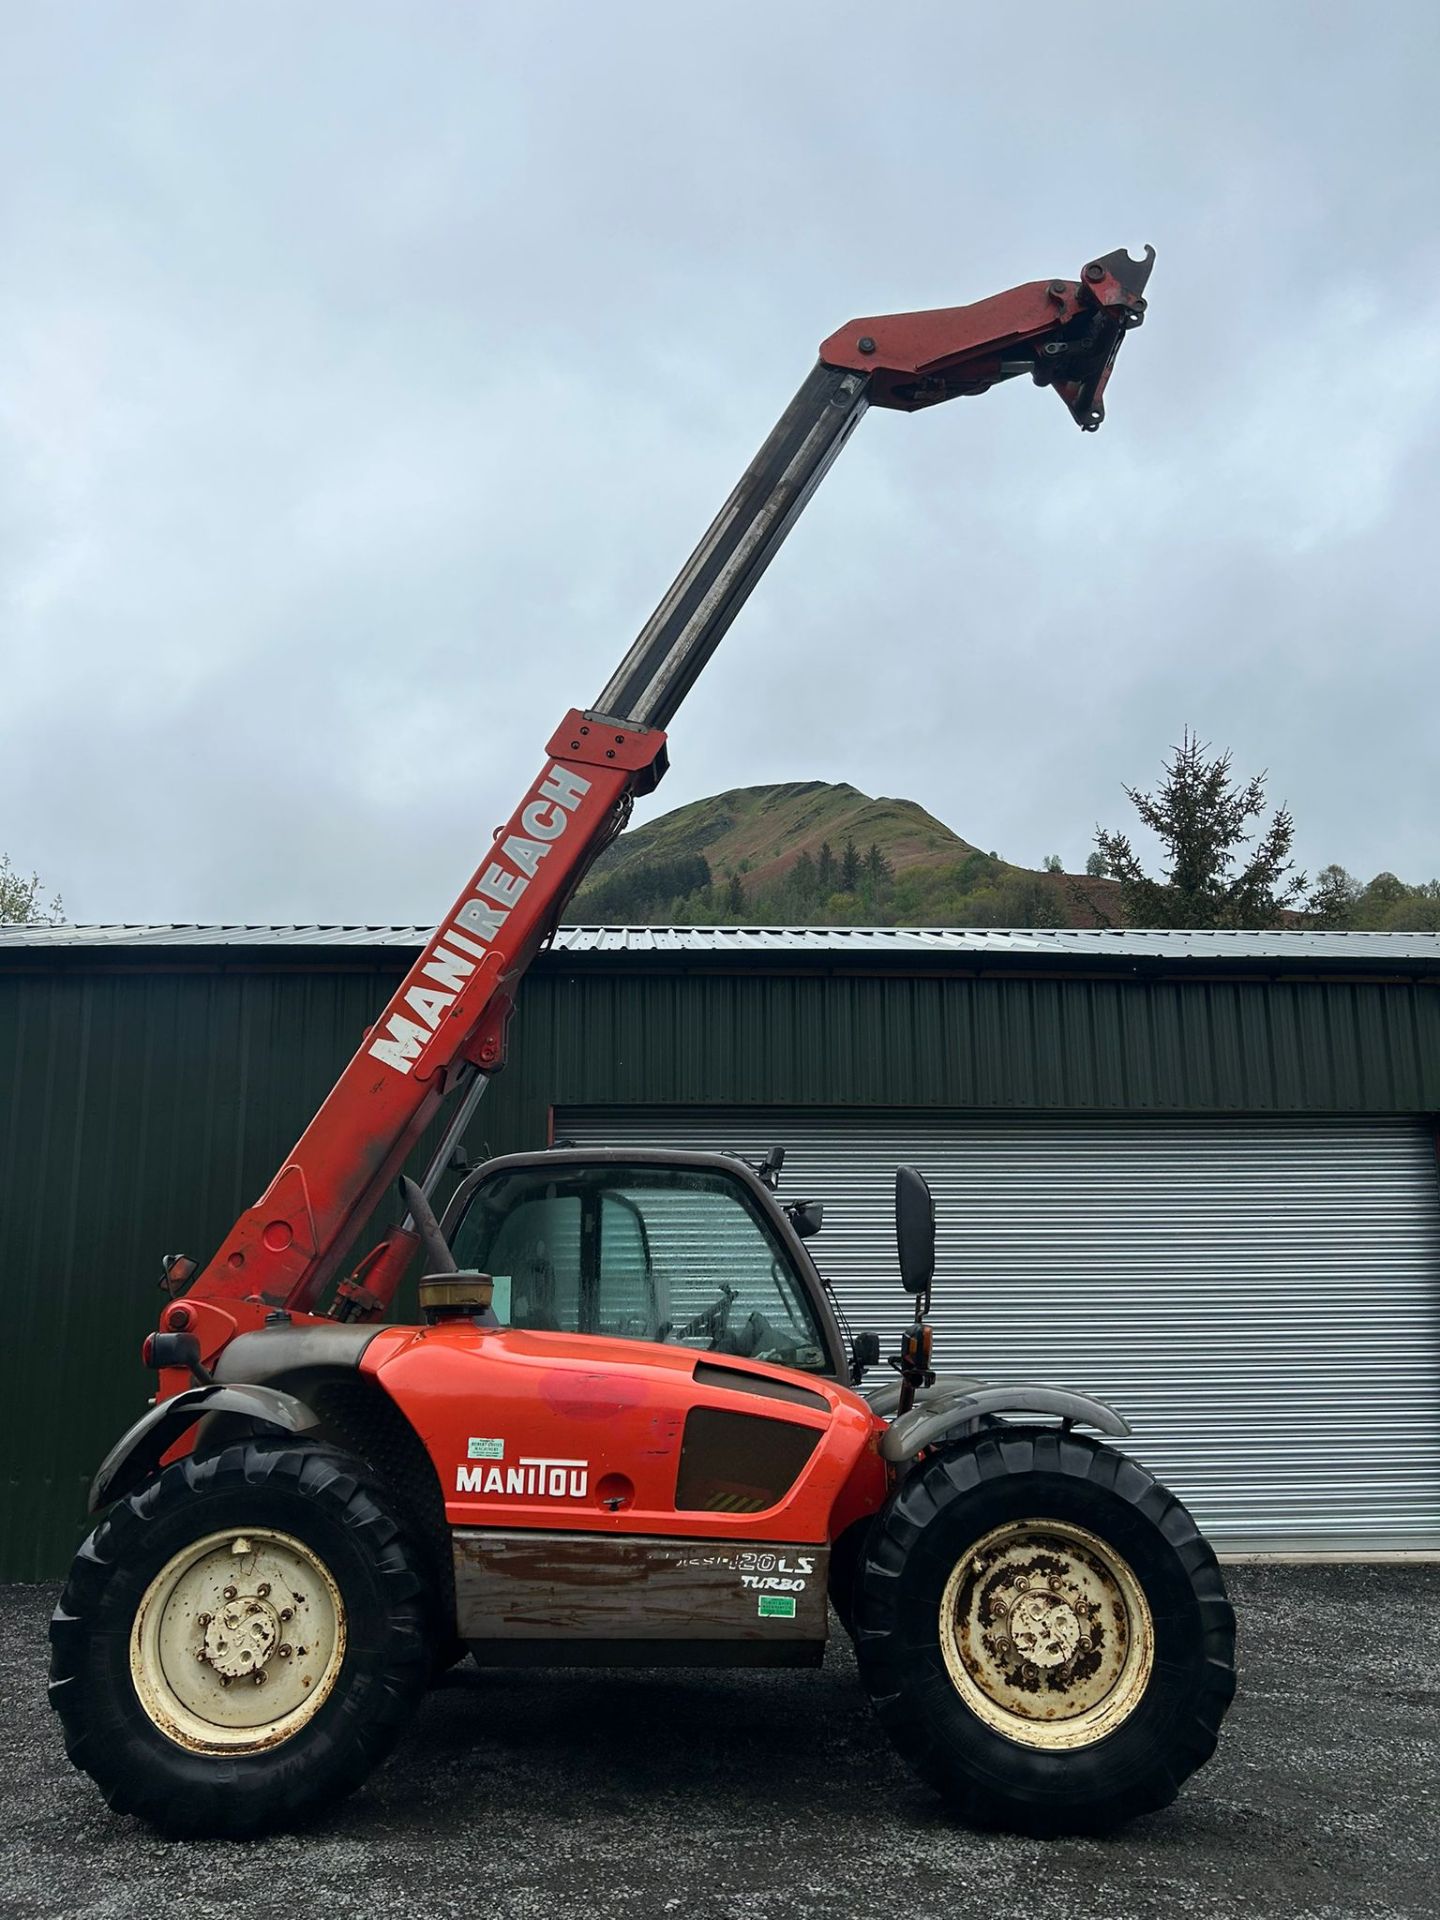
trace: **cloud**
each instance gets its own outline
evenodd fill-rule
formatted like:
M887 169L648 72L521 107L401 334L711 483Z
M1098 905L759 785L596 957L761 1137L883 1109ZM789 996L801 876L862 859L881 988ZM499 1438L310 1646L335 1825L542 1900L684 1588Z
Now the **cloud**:
M788 7L453 6L35 9L12 25L0 117L0 843L90 919L434 919L531 773L562 710L591 700L833 327L849 314L966 300L1148 238L1159 248L1150 319L1122 356L1104 433L1081 437L1051 397L1015 386L914 419L874 415L861 428L674 726L673 773L648 810L749 781L825 776L915 798L971 839L1018 859L1083 859L1094 822L1124 818L1121 782L1149 784L1184 723L1233 751L1295 809L1302 858L1423 878L1439 870L1433 508L1440 380L1433 229L1435 10L1336 6L1120 10L1073 54L1074 10L1040 5L1014 21L944 5Z

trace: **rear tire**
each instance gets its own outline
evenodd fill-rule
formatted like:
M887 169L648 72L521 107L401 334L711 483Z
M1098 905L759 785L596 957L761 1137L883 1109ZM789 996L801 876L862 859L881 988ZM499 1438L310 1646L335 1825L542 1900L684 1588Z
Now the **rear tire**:
M169 1836L241 1836L297 1822L355 1789L393 1746L428 1678L427 1603L421 1557L361 1463L335 1449L251 1440L167 1468L112 1508L80 1549L51 1623L51 1704L60 1715L70 1760L94 1779L114 1811L138 1815Z
M946 1447L910 1474L874 1523L856 1589L856 1649L862 1680L896 1747L957 1812L974 1824L1038 1834L1102 1831L1170 1803L1184 1780L1211 1756L1234 1686L1234 1620L1214 1554L1179 1501L1136 1462L1092 1441L1061 1430L1009 1430Z

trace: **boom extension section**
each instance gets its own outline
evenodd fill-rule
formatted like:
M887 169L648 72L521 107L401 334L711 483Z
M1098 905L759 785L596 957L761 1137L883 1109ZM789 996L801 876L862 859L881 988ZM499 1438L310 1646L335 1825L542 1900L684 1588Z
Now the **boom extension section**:
M814 368L592 708L568 713L550 741L544 766L260 1200L244 1212L185 1296L162 1314L162 1328L194 1331L207 1361L233 1337L278 1310L310 1315L339 1274L341 1260L449 1095L463 1090L466 1114L504 1060L506 1027L519 981L590 865L624 824L633 799L652 790L666 770L666 727L868 405L910 412L1025 373L1056 392L1085 431L1102 424L1104 391L1124 332L1142 321L1153 250L1137 263L1123 250L1089 262L1078 281L1037 281L969 306L853 321L826 340ZM379 1317L420 1245L409 1225L393 1228L337 1289L332 1311L340 1317ZM438 1180L460 1127L452 1124L423 1184L426 1193Z

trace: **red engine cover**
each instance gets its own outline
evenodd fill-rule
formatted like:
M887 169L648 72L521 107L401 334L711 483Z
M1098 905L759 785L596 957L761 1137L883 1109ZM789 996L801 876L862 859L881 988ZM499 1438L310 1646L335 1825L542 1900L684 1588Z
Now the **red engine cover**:
M883 1424L856 1393L831 1381L676 1346L507 1329L487 1331L460 1320L424 1329L386 1328L369 1346L362 1361L412 1423L435 1465L451 1526L593 1531L743 1540L823 1543L883 1502L889 1481L877 1447ZM774 1435L781 1454L804 1455L809 1433L814 1445L779 1498L760 1509L728 1510L676 1505L687 1418L694 1409L734 1416L729 1425L710 1421L707 1432ZM771 1397L768 1384L805 1398ZM745 1422L783 1422L780 1432Z

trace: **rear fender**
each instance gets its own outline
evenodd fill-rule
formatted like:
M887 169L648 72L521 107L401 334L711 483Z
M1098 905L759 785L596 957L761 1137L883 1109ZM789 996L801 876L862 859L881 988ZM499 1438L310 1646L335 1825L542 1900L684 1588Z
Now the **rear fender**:
M88 1509L93 1513L125 1495L153 1472L166 1452L199 1420L214 1414L236 1415L272 1430L290 1433L306 1432L319 1424L317 1415L297 1397L270 1387L246 1384L213 1384L190 1388L153 1406L110 1450L91 1484Z
M945 1439L962 1437L974 1430L985 1416L1033 1413L1059 1417L1067 1423L1090 1427L1112 1437L1123 1437L1132 1432L1125 1420L1109 1405L1081 1393L1035 1383L988 1385L968 1381L938 1384L907 1413L891 1423L881 1441L881 1455L893 1465L914 1459L919 1453Z

